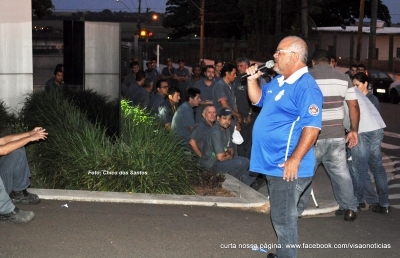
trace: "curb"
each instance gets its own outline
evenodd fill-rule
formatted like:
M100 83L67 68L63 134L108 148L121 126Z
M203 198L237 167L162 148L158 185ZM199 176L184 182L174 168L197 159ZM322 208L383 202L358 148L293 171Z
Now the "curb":
M89 191L75 190L41 189L29 188L29 191L38 195L41 199L48 200L82 201L91 202L135 203L150 204L179 205L208 206L231 208L237 208L252 209L256 211L268 213L270 209L269 198L256 191L230 175L226 173L226 179L222 186L232 192L236 197L201 196L193 195L179 195L157 194L132 193L116 192ZM334 200L331 202L318 208L309 208L304 211L302 216L310 216L331 213L339 208L338 203ZM394 164L386 154L382 153L385 168L388 175L388 181L399 177L393 174Z
M41 189L29 188L29 191L38 195L41 199L48 200L82 201L91 202L102 202L125 203L159 204L174 205L214 206L218 207L237 208L261 208L269 210L269 201L267 197L255 191L232 176L227 174L223 187L234 193L236 197L199 196L195 195L179 195L157 194L134 193L114 192L91 191L75 190Z

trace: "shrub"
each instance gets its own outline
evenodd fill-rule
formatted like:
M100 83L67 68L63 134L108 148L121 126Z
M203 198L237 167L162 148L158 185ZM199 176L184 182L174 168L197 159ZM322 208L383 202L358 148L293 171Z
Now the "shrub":
M47 129L49 135L46 141L32 145L31 165L33 169L33 179L37 184L47 188L111 191L141 192L146 193L193 194L193 189L190 183L197 170L195 163L190 156L185 155L180 145L180 141L174 134L169 132L155 122L153 118L145 111L124 114L121 118L121 137L109 137L105 128L98 122L94 123L81 112L79 108L68 100L55 93L49 94L39 92L29 95L21 112L25 124L30 127L41 126ZM117 175L103 175L104 171L117 172ZM145 176L133 174L140 171L146 172ZM118 175L120 171L129 173L127 175ZM94 175L97 170L101 175Z
M9 113L8 110L8 109L3 101L0 101L0 137L11 134L14 130L17 122L17 117L16 119L15 115Z
M120 111L119 103L118 99L110 101L108 96L100 94L92 90L87 90L85 91L75 92L68 95L68 100L75 104L86 116L89 121L93 124L99 123L101 126L107 130L107 135L112 136L117 135L119 130L119 119L118 119Z

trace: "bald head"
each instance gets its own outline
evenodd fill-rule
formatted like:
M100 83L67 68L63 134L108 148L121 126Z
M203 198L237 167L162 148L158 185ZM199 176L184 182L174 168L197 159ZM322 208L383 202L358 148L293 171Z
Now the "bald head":
M295 36L289 36L285 38L284 39L284 40L287 39L291 41L290 48L294 50L295 52L299 53L301 62L306 65L307 63L308 54L308 50L307 45L305 41L299 37Z
M287 78L292 74L298 70L306 66L307 62L308 53L307 46L306 42L302 39L296 36L290 36L285 38L280 42L274 55L275 60L276 64L273 69L278 73L281 74L286 78Z

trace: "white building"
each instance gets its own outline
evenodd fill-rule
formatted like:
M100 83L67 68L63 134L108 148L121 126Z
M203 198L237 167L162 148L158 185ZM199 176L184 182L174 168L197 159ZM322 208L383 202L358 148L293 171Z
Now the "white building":
M339 26L335 27L321 27L313 28L315 39L319 42L315 44L314 49L318 47L320 48L329 50L332 54L336 54L337 57L346 58L350 58L351 54L351 44L353 47L353 51L352 55L355 60L356 55L358 35L358 26ZM400 27L385 27L385 23L382 21L377 21L376 38L376 51L378 60L389 60L389 54L392 54L394 60L400 60ZM361 60L368 59L368 53L370 29L369 27L362 27L362 37ZM392 49L388 46L392 45Z

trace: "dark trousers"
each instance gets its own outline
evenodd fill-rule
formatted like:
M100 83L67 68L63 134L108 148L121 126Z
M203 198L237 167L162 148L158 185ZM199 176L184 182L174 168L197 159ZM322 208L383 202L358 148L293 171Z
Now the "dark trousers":
M22 148L17 149L6 155L0 157L0 176L4 184L5 189L8 195L13 191L20 191L24 190L29 187L30 183L29 179L30 175L30 171L26 155L25 148L21 147Z
M247 124L243 122L241 124L241 130L240 132L243 138L244 142L240 145L237 146L238 155L250 159L251 154L252 142L252 132L254 124L254 120Z

